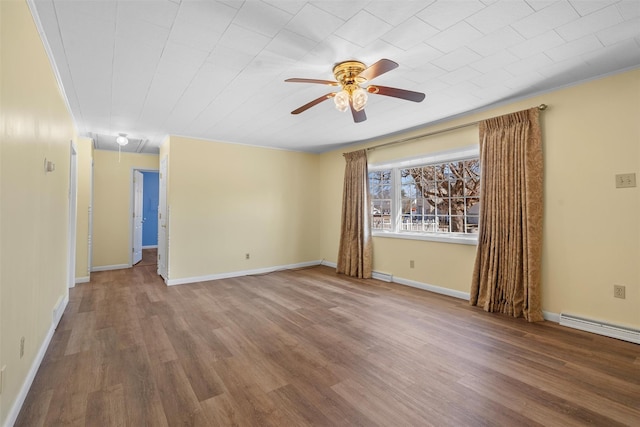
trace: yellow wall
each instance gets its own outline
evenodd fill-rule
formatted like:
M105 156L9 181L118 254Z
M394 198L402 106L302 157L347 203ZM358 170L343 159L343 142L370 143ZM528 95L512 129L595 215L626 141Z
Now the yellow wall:
M75 129L60 92L48 59L26 3L22 1L0 1L1 48L0 121L1 160L0 253L0 366L6 366L0 404L0 425L4 425L10 416L14 417L18 396L40 349L52 332L53 308L67 297L68 244L70 152L70 141L75 138ZM55 172L44 173L44 158L55 162ZM25 356L19 358L20 337L25 337Z
M414 132L424 133L531 107L544 103L549 104L549 109L541 113L545 162L545 200L543 264L543 310L557 314L564 312L634 327L640 327L640 289L640 194L638 188L615 189L614 175L618 173L640 172L640 69L628 72L563 89ZM392 274L397 277L468 293L475 255L475 246L374 237L374 270ZM325 213L322 218L322 256L332 262L336 261L340 224L340 202L344 164L342 150L321 154L321 198ZM389 148L370 151L370 162L413 156L477 143L477 127L472 127ZM626 299L613 299L613 284L626 284ZM415 259L415 269L409 269L409 259Z
M88 281L90 276L89 265L89 249L88 245L89 231L89 209L91 201L92 181L93 143L90 138L78 138L77 145L77 203L76 226L76 254L75 273L76 281Z
M130 217L132 197L131 191L132 175L134 169L153 170L159 170L158 155L126 153L119 153L114 151L94 150L93 212L92 257L92 269L107 269L117 267L123 268L130 265L131 239L131 229Z
M318 182L317 155L221 143L171 136L170 141L170 169L168 175L170 220L169 231L169 281L300 263L319 259L318 239L320 234L318 225L321 215L316 201L319 188ZM245 253L250 253L250 260L245 259Z

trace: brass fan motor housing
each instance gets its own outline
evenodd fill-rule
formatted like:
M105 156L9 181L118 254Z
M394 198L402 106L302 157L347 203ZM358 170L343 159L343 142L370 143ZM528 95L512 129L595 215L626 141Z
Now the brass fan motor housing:
M336 79L344 89L351 88L360 84L366 81L366 79L358 76L367 68L362 62L356 61L344 61L334 66L333 73Z

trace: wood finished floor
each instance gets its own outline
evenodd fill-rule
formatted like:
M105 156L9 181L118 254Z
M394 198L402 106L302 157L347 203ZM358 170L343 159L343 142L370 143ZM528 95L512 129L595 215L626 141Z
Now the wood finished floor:
M123 270L92 273L90 283L79 285L70 291L70 301L15 425L20 426L306 426L469 426L492 425L509 426L640 425L640 346L566 328L547 322L535 324L483 312L463 301L393 284L344 278L323 267L168 287L155 275L155 264Z

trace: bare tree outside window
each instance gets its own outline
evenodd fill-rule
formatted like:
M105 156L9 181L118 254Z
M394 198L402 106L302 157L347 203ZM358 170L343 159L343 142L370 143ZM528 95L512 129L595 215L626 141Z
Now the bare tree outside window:
M369 177L371 199L372 229L377 230L404 232L445 233L477 233L478 229L479 212L480 166L478 157L435 164L430 164L406 168L371 171ZM399 183L394 183L394 174L396 179Z
M458 161L420 167L400 169L402 187L401 191L403 222L422 225L417 228L426 231L460 233L477 232L478 218L478 209L471 209L479 203L480 173L479 159Z

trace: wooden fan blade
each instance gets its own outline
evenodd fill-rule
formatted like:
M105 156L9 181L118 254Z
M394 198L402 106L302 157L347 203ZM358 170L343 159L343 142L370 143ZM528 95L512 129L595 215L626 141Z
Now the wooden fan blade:
M350 108L352 113L353 119L355 123L359 123L365 121L367 118L364 109L357 111L354 108L351 102L350 103Z
M289 82L308 83L312 83L323 84L331 86L339 86L339 83L336 81L332 81L316 79L296 78L290 78L285 80L285 82Z
M368 93L376 94L394 97L411 101L416 102L421 102L425 97L425 93L416 92L397 88L382 86L375 85L371 85L366 88Z
M336 93L331 93L324 95L306 104L291 112L291 114L298 114L305 111L310 108L328 99L334 98L335 94Z
M370 80L385 73L394 69L398 67L398 64L396 62L386 59L381 59L364 70L357 76L367 79L365 80Z

